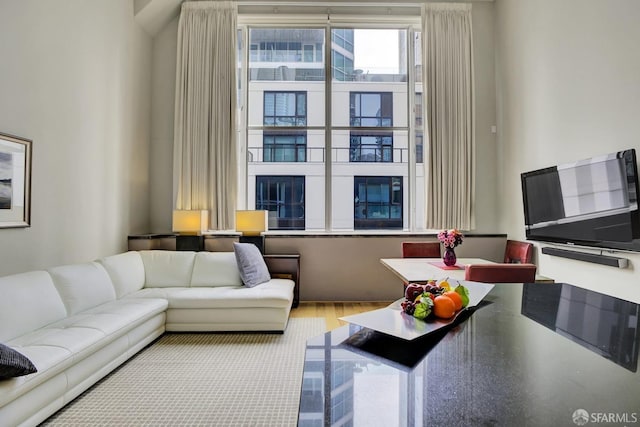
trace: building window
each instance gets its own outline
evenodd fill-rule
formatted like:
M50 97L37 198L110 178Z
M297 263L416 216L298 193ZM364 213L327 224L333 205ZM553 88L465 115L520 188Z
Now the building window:
M418 92L419 93L415 93L415 124L417 128L421 128L423 125L423 104L422 93Z
M366 176L354 176L354 229L366 229L403 228L402 199L402 177Z
M340 81L349 81L355 79L354 68L354 64L353 59L346 56L339 52L332 50L332 63L333 79Z
M393 97L391 92L378 93L358 92L350 92L350 125L358 127L391 127L393 124Z
M368 132L352 131L350 134L350 162L393 162L393 134L390 132Z
M264 91L264 110L263 122L265 126L306 126L307 118L306 92L300 91L292 92Z
M263 136L263 162L306 162L306 131L280 132L264 131Z
M332 42L338 46L343 48L347 51L353 53L354 51L354 31L351 29L333 29L332 32Z
M270 176L258 175L256 178L256 197L255 210L269 210L269 229L276 230L305 230L305 176Z

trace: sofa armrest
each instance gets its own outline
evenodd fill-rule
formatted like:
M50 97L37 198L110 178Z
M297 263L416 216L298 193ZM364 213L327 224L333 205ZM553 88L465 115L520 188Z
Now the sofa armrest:
M300 261L300 254L269 254L263 256L268 269L273 278L286 278L294 281L294 295L292 305L294 308L298 306L299 300Z

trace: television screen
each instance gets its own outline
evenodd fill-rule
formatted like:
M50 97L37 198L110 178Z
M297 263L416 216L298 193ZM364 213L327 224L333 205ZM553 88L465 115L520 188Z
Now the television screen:
M640 251L640 219L637 196L638 180L635 150L631 149L541 169L521 174L526 233L527 239L532 240L623 250Z

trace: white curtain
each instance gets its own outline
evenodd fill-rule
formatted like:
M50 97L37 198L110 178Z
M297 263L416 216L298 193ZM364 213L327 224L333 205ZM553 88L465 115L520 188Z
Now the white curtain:
M428 3L423 7L422 22L423 52L423 84L426 102L427 126L429 145L429 166L426 175L426 229L457 228L467 231L475 227L474 203L475 199L475 124L473 46L471 4L454 4Z
M210 229L217 230L234 229L237 192L236 115L236 84L237 10L234 2L203 1L183 3L179 21L177 55L174 136L174 180L175 210L210 210Z

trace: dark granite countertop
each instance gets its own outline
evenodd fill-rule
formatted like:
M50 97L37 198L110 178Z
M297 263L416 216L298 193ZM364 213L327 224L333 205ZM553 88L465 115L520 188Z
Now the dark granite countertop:
M452 426L511 426L640 425L640 375L638 371L638 348L640 344L639 305L566 284L498 284L470 315L447 330L412 341L406 341L353 325L347 325L308 341L300 407L299 426L330 425L347 420L345 425Z

